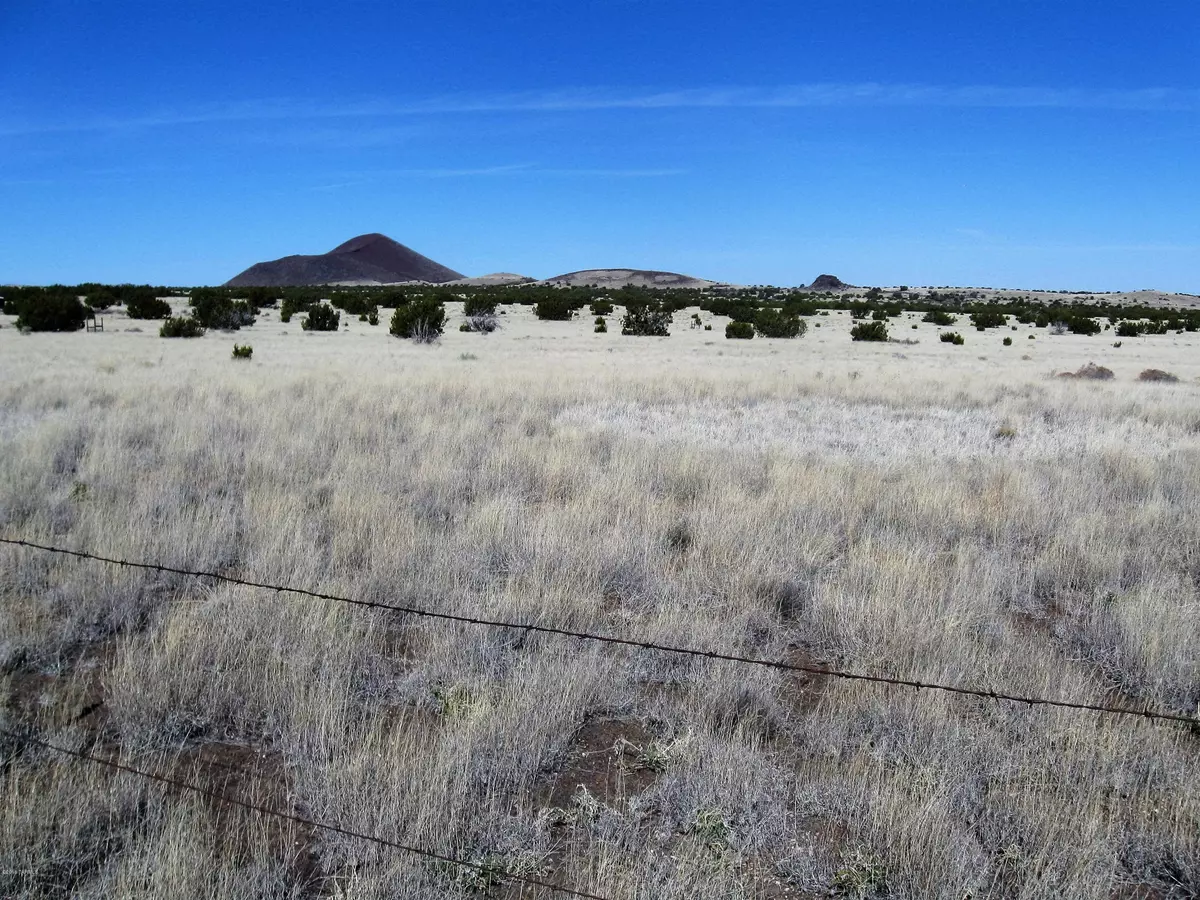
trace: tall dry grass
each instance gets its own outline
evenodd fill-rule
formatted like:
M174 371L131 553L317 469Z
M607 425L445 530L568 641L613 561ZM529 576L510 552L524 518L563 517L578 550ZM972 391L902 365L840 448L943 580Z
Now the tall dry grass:
M940 370L883 356L789 362L790 374L766 348L728 371L656 343L652 363L615 372L603 350L540 354L500 331L497 358L466 363L445 348L404 349L403 365L325 355L319 338L304 345L308 366L205 362L197 345L143 342L131 358L70 358L21 371L10 362L0 383L0 533L387 602L1015 692L1194 712L1200 697L1200 454L1195 386L1067 383L1021 373L998 383L968 367ZM421 619L0 549L0 653L5 727L33 727L45 738L114 755L350 828L615 897L1072 897L1194 896L1200 889L1200 737L1180 728L815 678ZM379 897L519 896L485 878L336 835L308 833L9 743L1 746L0 893L6 896ZM221 761L266 767L262 779L233 773ZM32 339L0 335L32 360Z

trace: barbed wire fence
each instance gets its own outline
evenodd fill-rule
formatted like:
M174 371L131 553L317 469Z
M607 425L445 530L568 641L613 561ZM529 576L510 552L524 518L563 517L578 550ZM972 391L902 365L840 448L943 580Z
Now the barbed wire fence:
M1200 716L1188 716L1149 708L1137 709L1038 696L1022 695L965 686L893 677L638 640L537 624L490 619L337 595L213 572L118 558L19 539L0 537L0 544L119 567L168 574L269 591L446 622L596 642L682 656L756 666L865 683L883 687L901 687L975 697L1000 702L1100 713L1152 722L1166 722L1200 729ZM192 792L229 805L329 833L338 834L493 877L497 875L493 868L423 847L414 846L236 798L216 790L0 727L0 735L71 758L160 783L171 789ZM504 880L569 896L601 900L611 898L507 871L501 875ZM239 767L223 766L248 776L255 776Z
M1199 717L1151 709L1148 705L1141 709L1003 692L994 690L851 671L821 666L747 656L593 633L528 622L511 622L336 595L283 585L262 582L209 571L193 570L160 564L121 559L22 540L0 537L0 543L126 568L146 570L295 595L417 617L469 625L562 637L704 659L750 665L885 686L901 687L970 696L999 702L1087 711L1153 721L1173 722L1193 726L1200 725Z
M235 798L218 791L145 769L141 769L113 760L49 742L0 727L0 735L57 753L77 761L94 763L127 774L161 783L172 789L188 791L228 805L241 808L266 816L302 825L325 832L338 834L487 875L495 874L489 866L455 857L429 849L392 840ZM560 894L594 900L610 900L603 896L514 873L504 873L505 880L550 890Z

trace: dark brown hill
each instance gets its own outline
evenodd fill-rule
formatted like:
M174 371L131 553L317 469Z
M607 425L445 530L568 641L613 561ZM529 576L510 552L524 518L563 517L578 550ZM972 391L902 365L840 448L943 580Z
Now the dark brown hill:
M295 255L253 265L227 282L227 286L297 286L342 283L370 284L415 281L439 283L459 279L462 275L381 234L371 233L352 238L327 253L318 255Z
M822 274L815 279L807 289L817 291L833 291L849 289L854 286L842 282L838 277L827 274Z

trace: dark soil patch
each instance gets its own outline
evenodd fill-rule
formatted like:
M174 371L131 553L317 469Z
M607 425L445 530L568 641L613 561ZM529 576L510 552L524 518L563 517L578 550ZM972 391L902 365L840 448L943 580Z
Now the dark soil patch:
M639 794L652 785L659 774L639 758L639 751L644 750L655 737L642 723L635 720L597 718L585 722L575 735L564 764L539 798L543 806L569 808L572 797L581 785L592 795L605 804L612 806L622 799Z
M220 795L206 798L220 843L228 843L234 856L245 836L238 827L238 820L250 816L258 817L257 831L264 835L286 868L288 884L305 895L317 895L324 880L316 850L317 838L313 828L295 822L250 811L222 799L226 798L293 815L302 814L292 802L288 775L280 753L268 748L237 744L210 742L183 749L174 757L165 775L201 787Z

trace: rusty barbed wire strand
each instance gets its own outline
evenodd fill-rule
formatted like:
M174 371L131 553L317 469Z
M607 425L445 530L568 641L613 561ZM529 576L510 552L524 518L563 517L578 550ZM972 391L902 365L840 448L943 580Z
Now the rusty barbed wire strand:
M256 588L356 606L469 625L536 633L733 663L754 665L785 671L798 672L866 683L935 691L1024 705L1028 707L1043 706L1139 718L1148 721L1164 721L1200 726L1200 717L1157 711L1150 708L1136 709L1018 694L822 667L656 643L530 623L520 623L476 617L322 593L306 589L260 582L212 572L192 570L158 564L112 558L87 552L40 544L25 540L0 537L0 543L124 567L196 578L205 578L234 585Z
M464 860L424 848L406 844L301 816L231 797L218 791L80 751L57 745L41 739L0 728L1 735L36 746L82 761L95 763L135 776L159 782L168 786L189 791L264 815L361 840L459 867L491 875L496 874L492 867ZM525 876L506 873L500 879L545 889L588 900L611 900L603 896Z

